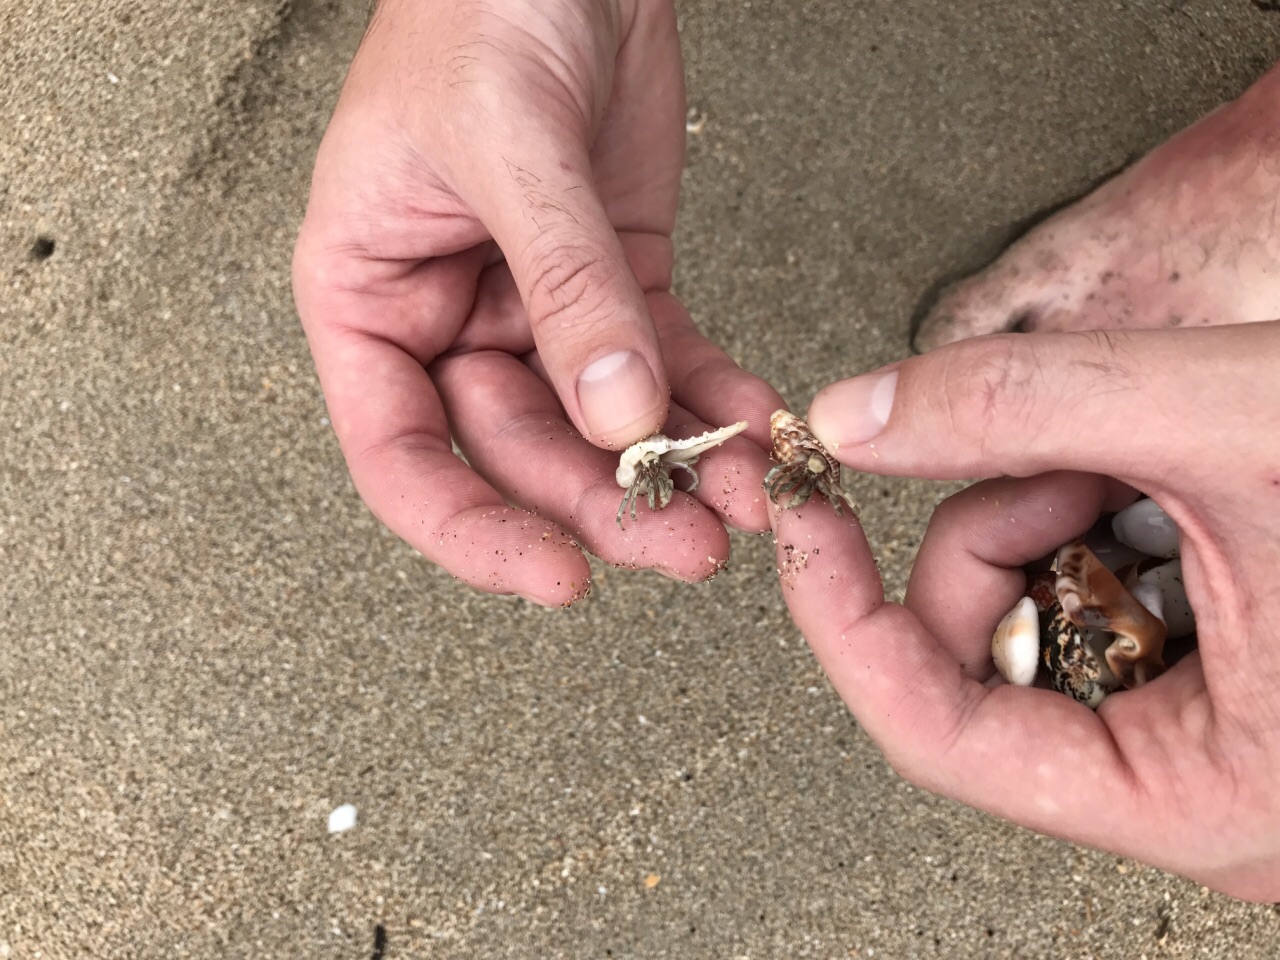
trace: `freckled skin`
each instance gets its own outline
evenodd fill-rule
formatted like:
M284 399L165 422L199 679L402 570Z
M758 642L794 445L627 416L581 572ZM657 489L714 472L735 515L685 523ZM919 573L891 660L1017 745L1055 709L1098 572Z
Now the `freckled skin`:
M1031 230L981 273L945 289L923 316L911 340L920 353L969 337L993 333L1194 326L1262 321L1280 318L1280 87L1280 67L1274 67L1238 100L1202 119L1074 205Z

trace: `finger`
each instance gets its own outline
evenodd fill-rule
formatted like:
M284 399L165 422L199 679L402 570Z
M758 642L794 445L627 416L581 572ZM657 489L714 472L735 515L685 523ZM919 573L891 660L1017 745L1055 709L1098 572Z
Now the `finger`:
M700 481L688 493L715 513L724 524L747 533L763 533L769 529L767 505L762 479L770 467L769 459L758 446L744 435L738 435L700 455L695 467ZM674 402L663 433L672 438L694 437L729 424L706 422ZM682 471L676 470L672 477L685 489Z
M828 505L819 503L776 513L777 559L788 609L842 699L898 772L910 781L1035 830L1126 853L1150 839L1145 819L1137 815L1151 799L1133 776L1128 761L1096 714L1051 691L1005 686L988 689L962 673L956 661L907 609L885 602L872 555L856 521L835 518Z
M292 287L299 316L310 339L328 328L356 330L396 344L424 365L452 345L466 322L477 293L477 281L491 244L482 243L448 255L421 259L386 260L352 250L348 245L325 235L310 210L295 247L292 265Z
M486 264L475 289L474 306L451 348L454 352L468 352L488 349L499 350L519 356L533 350L537 346L520 290L506 260L499 256L497 260ZM647 288L669 286L672 248L668 238L651 234L620 233L619 237L633 270Z
M808 414L815 433L844 464L878 473L948 479L1010 475L1025 476L1057 469L1109 474L1146 490L1165 489L1172 477L1184 486L1212 479L1220 464L1249 455L1256 461L1259 411L1280 410L1280 378L1274 377L1274 357L1280 346L1280 322L1207 329L995 336L954 344L862 377L833 384L816 397ZM1251 383L1257 392L1227 389L1230 383ZM1206 448L1216 452L1211 459L1200 455Z
M463 353L496 350L520 357L536 348L533 334L515 281L505 260L501 260L484 268L478 281L471 313L454 342L451 353Z
M656 275L638 279L597 192L583 128L541 105L523 104L514 96L507 113L466 149L470 161L456 168L457 191L477 212L505 254L528 317L533 336L567 414L590 441L618 450L657 431L665 420L669 393L656 333L645 302L643 283L662 285L668 265ZM667 238L654 236L653 243L666 246Z
M448 428L438 396L421 364L394 344L362 332L320 325L308 331L332 422L357 489L376 516L422 554L468 584L491 593L516 593L544 606L566 605L585 595L590 586L590 569L577 546L556 523L507 506L499 493L483 481L452 453Z
M746 532L760 533L770 528L762 478L772 466L768 456L748 435L761 419L768 420L760 413L762 406L759 399L746 398L748 403L715 401L703 403L703 409L712 408L712 417L700 417L677 402L671 404L667 421L662 428L663 435L676 439L697 436L746 419L749 425L742 435L736 436L702 454L694 467L701 479L688 493L715 511L727 525ZM766 408L772 402L768 396L778 397L771 387L727 361L737 373L741 385L763 394ZM550 381L540 357L531 353L524 361L549 387ZM718 354L718 349L696 334L676 347L695 350L705 346ZM673 479L685 490L686 471L673 472ZM718 371L707 370L710 377L719 378ZM664 351L673 350L664 340ZM701 399L695 390L693 400Z
M742 369L735 361L700 333L683 304L675 296L660 290L645 295L661 344L663 363L672 388L673 398L709 424L724 425L746 419L750 425L745 433L764 451L772 450L768 423L772 412L786 406L781 396L764 380ZM456 338L454 353L494 349L520 356L534 349L534 341L515 281L505 262L486 267L477 285L475 308ZM623 236L630 260L644 270L646 260L659 256L646 238Z
M656 569L681 581L705 581L727 563L729 544L724 525L689 495L677 490L668 506L656 514L639 505L635 522L628 516L620 530L616 519L624 491L615 482L618 455L590 445L568 423L556 398L534 372L508 353L484 352L443 358L430 368L446 405L455 437L474 467L511 500L526 505L574 533L589 551L612 565Z
M734 455L717 488L701 487L693 494L714 508L729 525L752 533L768 529L768 518L758 480L769 470L769 415L786 404L767 382L741 369L721 350L700 334L680 301L663 291L646 296L662 343L663 358L676 398L662 431L674 437L672 431L684 429L691 435L747 419L749 426L744 437L735 438L702 458L702 465L718 465L725 455ZM514 280L504 263L486 269L479 283L475 310L458 337L458 352L494 349L519 355L533 349L533 341ZM624 237L631 262L645 262L647 244L632 237ZM528 364L551 386L551 379L539 356Z
M676 486L715 512L725 524L745 532L760 533L770 528L762 480L771 463L758 446L744 435L733 437L701 454L692 467L699 479L695 483L689 471L673 467L672 478ZM702 420L678 403L672 403L661 434L672 439L688 438L711 432L729 424ZM550 380L537 354L530 354L522 359L550 390ZM609 462L617 466L617 456L611 454Z
M328 246L319 231L303 227L293 261L293 289L334 428L358 492L376 516L424 556L468 584L488 592L515 593L545 606L565 605L585 595L590 585L589 567L577 546L556 525L513 508L453 454L441 402L422 365L447 346L466 318L485 250L482 246L423 262L387 263Z
M1026 592L1025 565L1053 551L1088 530L1102 510L1111 488L1107 479L1098 475L1056 472L1024 480L1007 478L979 482L944 501L934 512L914 563L904 603L945 651L956 660L965 676L982 681L992 676L991 639L998 622Z
M673 295L662 291L650 293L647 298L662 345L664 359L674 398L709 423L721 425L747 419L749 426L744 435L751 438L765 452L772 450L769 424L771 413L786 406L781 396L764 380L744 370L721 349L700 333L683 304Z
M674 9L668 4L647 4L614 19L611 4L582 9L580 17L526 16L518 20L483 15L483 38L460 36L451 66L457 80L440 91L458 107L444 115L484 114L486 123L442 130L440 141L456 192L478 213L506 254L554 387L572 421L592 442L618 450L658 430L664 420L670 392L642 292L670 287L671 241L683 157L683 76ZM618 234L646 242L658 255L653 258L628 257ZM523 56L494 56L503 49L522 51Z
M681 301L667 292L653 292L647 297L659 336L676 406L688 407L703 423L720 426L744 420L749 423L745 432L712 453L735 456L733 479L725 475L722 489L729 500L721 513L729 523L747 532L763 532L769 525L767 498L763 495L763 478L772 465L767 452L772 449L769 431L770 414L787 405L768 382L742 369L726 353L699 332Z

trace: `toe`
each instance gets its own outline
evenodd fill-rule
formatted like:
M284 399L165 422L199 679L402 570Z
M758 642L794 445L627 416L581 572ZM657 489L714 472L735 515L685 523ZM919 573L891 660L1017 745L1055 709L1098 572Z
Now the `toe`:
M1085 306L1089 271L1105 260L1105 237L1096 230L1098 212L1118 187L1117 175L1131 164L1131 158L1090 184L1084 192L1037 211L1010 228L1003 252L979 272L957 282L939 283L924 297L911 326L911 347L920 354L956 341L987 334L1050 329L1045 317L1052 311L1078 310ZM1078 329L1082 324L1063 319L1063 329Z
M1015 247L993 265L969 278L942 288L939 295L924 305L914 326L911 344L913 351L923 353L954 342L977 336L1022 330L1032 326L1039 306L1025 269L1018 263L1020 251Z

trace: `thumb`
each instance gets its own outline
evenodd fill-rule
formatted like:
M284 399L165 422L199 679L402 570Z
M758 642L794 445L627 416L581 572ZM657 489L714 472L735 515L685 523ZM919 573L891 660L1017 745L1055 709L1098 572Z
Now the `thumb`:
M458 191L475 210L504 253L524 305L541 360L566 411L583 435L598 445L619 449L658 431L666 420L669 392L659 341L645 301L645 290L668 287L672 246L666 236L642 235L631 246L645 283L638 279L617 232L597 192L583 132L545 115L520 121L517 133L471 154L474 161L459 173Z
M1188 330L1153 330L992 336L962 342L823 389L810 406L809 423L815 434L841 463L869 472L944 480L1033 475L1059 469L1099 473L1150 486L1220 476L1222 464L1258 456L1259 440L1274 436L1280 392L1273 364L1280 346L1280 322Z

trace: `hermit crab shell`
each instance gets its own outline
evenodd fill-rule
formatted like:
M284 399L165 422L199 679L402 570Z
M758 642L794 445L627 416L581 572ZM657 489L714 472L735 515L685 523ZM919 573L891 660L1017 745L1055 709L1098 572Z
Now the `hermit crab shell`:
M696 463L700 455L747 429L748 421L740 421L725 427L708 431L693 437L676 439L656 434L629 447L622 452L614 478L620 487L629 488L638 478L640 465L658 460L668 463L683 463L691 466Z
M771 502L783 509L791 509L805 504L815 491L828 501L838 516L846 505L856 519L860 509L855 499L842 485L840 463L828 453L804 421L784 409L773 412L770 420L773 457L776 463L765 476L763 485Z
M826 473L835 483L839 483L841 466L822 446L805 421L785 409L779 409L770 416L770 428L774 457L779 463L788 464L817 457L824 463L825 469L810 469L814 473Z

